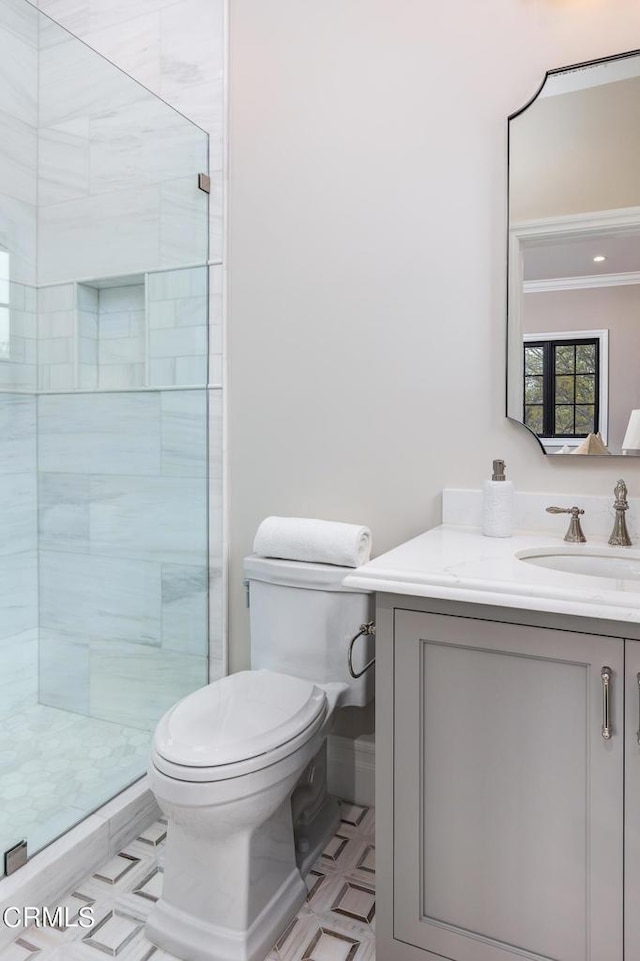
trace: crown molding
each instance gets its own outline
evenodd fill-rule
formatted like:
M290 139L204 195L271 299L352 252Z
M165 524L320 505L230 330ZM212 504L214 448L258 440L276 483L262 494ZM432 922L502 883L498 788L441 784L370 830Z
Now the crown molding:
M619 273L556 278L532 281L524 281L523 290L525 294L565 290L584 289L603 287L613 287L640 284L640 272L625 272Z

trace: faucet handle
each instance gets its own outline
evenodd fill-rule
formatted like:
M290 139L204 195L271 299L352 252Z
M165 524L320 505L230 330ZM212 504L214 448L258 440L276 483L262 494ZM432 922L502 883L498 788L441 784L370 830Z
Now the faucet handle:
M615 513L615 518L613 530L608 542L611 546L631 546L632 542L629 535L626 523L625 513L629 508L627 497L628 491L626 484L623 479L619 479L614 489L615 500L613 506Z
M586 543L586 538L582 530L580 522L580 515L585 514L584 509L575 506L568 508L563 508L554 506L546 507L546 512L554 514L570 514L571 516L569 527L565 535L564 540L570 543Z
M615 502L614 507L617 509L628 509L628 503L627 499L628 491L626 483L623 479L619 479L614 489Z

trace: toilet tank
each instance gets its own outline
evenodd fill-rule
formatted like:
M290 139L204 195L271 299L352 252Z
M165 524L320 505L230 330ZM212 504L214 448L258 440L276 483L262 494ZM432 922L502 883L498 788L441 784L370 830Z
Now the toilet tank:
M251 668L267 669L293 675L317 682L344 682L350 686L340 706L363 706L373 699L374 692L374 668L357 679L351 678L347 664L349 643L362 624L374 619L374 600L372 594L343 588L341 581L353 570L330 565L306 563L249 556L244 560L244 573L249 586L251 646ZM358 672L374 655L374 637L364 636L355 641L353 666Z

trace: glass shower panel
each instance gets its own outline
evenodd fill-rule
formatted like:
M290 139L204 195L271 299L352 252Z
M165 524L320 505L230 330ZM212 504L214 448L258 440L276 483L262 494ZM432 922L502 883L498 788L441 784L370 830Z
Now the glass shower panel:
M32 854L145 773L151 733L158 719L176 700L207 682L208 628L208 197L199 187L198 174L208 172L207 134L23 0L0 0L0 133L0 217L0 518L4 536L0 552L0 853L25 838ZM8 83L21 96L5 97Z
M207 262L208 250L207 196L198 187L198 173L208 171L208 137L204 132L48 18L40 14L39 98L38 147L39 151L38 254L38 277L40 285L99 278L117 278L154 269Z
M38 15L36 9L20 0L8 0L0 5L0 522L3 536L0 540L0 851L16 840L21 830L20 817L26 803L19 742L12 735L12 728L31 710L36 710L38 691L37 501L36 496L36 427L34 387L35 355L37 72Z

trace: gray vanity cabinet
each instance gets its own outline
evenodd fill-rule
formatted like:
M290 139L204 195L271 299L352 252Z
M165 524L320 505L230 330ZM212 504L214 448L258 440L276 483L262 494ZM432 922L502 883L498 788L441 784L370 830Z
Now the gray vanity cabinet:
M640 957L640 748L638 741L640 642L593 633L401 608L396 600L378 607L378 889L377 961L517 961L633 961ZM623 908L625 879L628 893L625 953ZM448 605L461 613L471 605Z
M640 640L626 640L625 647L625 818L624 824L625 850L624 864L625 868L625 961L638 961L640 957Z

